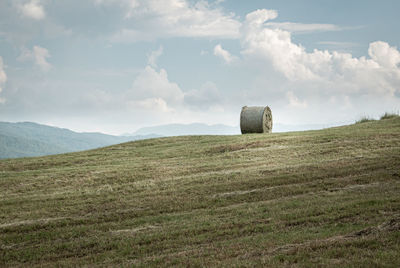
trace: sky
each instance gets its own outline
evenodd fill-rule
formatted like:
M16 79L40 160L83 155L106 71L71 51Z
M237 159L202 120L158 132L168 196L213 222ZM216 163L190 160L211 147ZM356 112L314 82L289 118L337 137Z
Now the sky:
M400 112L400 20L398 16L400 1L344 0L208 0L8 0L0 0L0 121L16 122L30 121L82 131L97 131L112 134L131 133L142 127L173 123L195 123L239 125L241 106L271 106L274 123L294 125L351 123L363 116L378 117L386 112Z

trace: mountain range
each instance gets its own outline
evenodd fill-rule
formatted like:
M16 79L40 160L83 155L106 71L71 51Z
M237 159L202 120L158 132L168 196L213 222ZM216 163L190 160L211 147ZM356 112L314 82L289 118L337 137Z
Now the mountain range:
M164 136L200 135L237 135L241 133L239 125L235 126L231 126L220 124L210 125L199 123L194 123L190 124L170 124L147 127L140 128L140 129L133 133L124 134L124 136L146 135L153 134ZM306 130L316 130L321 129L348 124L352 122L347 122L345 123L317 124L300 124L296 125L276 123L273 124L273 132L305 131Z
M194 135L231 135L240 134L240 130L239 126L231 126L220 124L210 125L199 123L193 123L191 124L168 124L155 126L145 127L141 128L135 132L130 134L124 134L124 136L129 136L144 135L155 134L163 136L171 136Z
M209 125L200 123L184 124L169 124L139 128L136 132L124 134L120 136L109 135L101 133L79 133L66 129L29 122L12 123L8 122L0 122L0 158L11 158L39 156L64 153L92 149L125 142L150 138L187 135L235 135L240 134L240 126L229 126L221 124ZM313 129L322 129L333 125L287 125L286 124L274 124L273 132L299 131Z
M4 122L0 122L0 158L12 158L36 156L64 153L92 149L125 142L142 139L160 137L156 135L140 135L125 137L127 136L116 136L99 133L80 133L72 131L68 129L60 128L29 122L14 123Z

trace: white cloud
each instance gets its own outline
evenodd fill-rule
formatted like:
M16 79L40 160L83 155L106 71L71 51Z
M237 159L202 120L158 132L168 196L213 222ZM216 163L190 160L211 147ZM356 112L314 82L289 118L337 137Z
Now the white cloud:
M189 91L185 93L184 97L184 101L187 106L191 109L200 109L204 110L213 109L221 104L222 100L222 97L216 85L212 82L208 81L202 85L200 89L194 89Z
M246 16L245 23L246 21L245 25L249 27L254 27L252 26L258 27L266 21L274 19L278 17L278 12L275 10L258 9L258 10L252 12L247 14Z
M154 51L151 52L148 59L148 64L153 67L157 67L157 59L162 55L163 51L163 47L161 45L158 50Z
M158 38L179 37L198 37L222 39L238 39L243 25L235 14L226 12L221 8L219 1L210 1L202 0L196 1L178 0L93 0L96 5L111 6L118 6L124 14L120 17L124 18L118 31L112 36L111 40L115 42L127 42L150 41ZM270 22L266 24L269 28L285 30L292 32L301 33L320 31L336 31L344 29L332 24L310 24L287 22ZM270 10L260 9L248 14L247 21L251 21L257 25L259 20L263 22L274 19L278 16L277 10Z
M36 63L43 71L47 71L51 69L51 64L47 62L46 58L50 57L50 55L47 49L38 46L34 46L33 51L34 58Z
M43 71L49 71L52 67L52 66L47 60L50 56L50 54L47 49L39 46L34 46L32 50L26 49L23 50L21 55L17 59L21 61L31 60Z
M231 115L224 112L224 108L221 106L222 98L217 86L212 82L206 82L200 88L187 91L183 91L178 84L169 80L166 69L157 69L148 65L139 74L135 79L129 93L122 98L121 107L124 102L128 112L132 114L136 121L143 125L173 123L187 123L198 122L211 123L226 122L226 118L229 118L229 124L232 120ZM214 115L211 119L208 112L215 111Z
M140 0L134 1L120 0L115 2L124 6L126 11L125 18L125 27L113 36L113 41L120 42L134 42L144 40L151 40L164 37L191 37L224 38L238 38L241 23L235 19L233 13L226 14L218 7L211 6L207 1L199 1L193 4L185 0ZM106 1L97 1L98 5Z
M399 51L395 47L390 47L387 43L378 41L370 44L369 53L371 60L364 57L358 58L354 58L351 54L335 52L323 51L315 49L312 53L307 52L305 48L292 42L290 33L286 31L278 29L270 29L264 25L265 21L271 17L267 10L261 11L259 10L246 16L245 28L242 41L243 49L242 53L250 59L263 60L266 64L270 64L290 81L295 82L299 85L300 80L303 84L308 81L314 83L314 87L317 82L321 90L330 90L336 93L369 94L380 94L393 95L396 91L399 92L400 76L400 70L398 66L400 59ZM323 91L318 93L325 94Z
M114 5L118 5L125 10L126 14L125 13L125 18L128 18L132 16L132 12L141 5L139 0L94 0L94 3L97 5L109 5L107 6Z
M175 83L169 81L167 73L165 69L161 69L158 73L154 68L150 66L146 66L144 70L137 76L133 83L131 92L129 97L135 100L142 101L151 99L156 100L159 104L162 103L160 100L164 101L166 105L171 106L175 106L181 104L183 101L184 95L182 91L179 86Z
M270 22L265 24L267 26L273 29L279 29L287 31L294 33L308 33L313 32L332 31L338 31L342 29L336 25L330 24L305 24L301 23L283 22Z
M146 110L151 110L155 112L160 112L167 113L175 111L173 110L175 109L170 108L164 99L160 98L146 98L146 99L135 101L131 104L135 105L135 108L138 108Z
M368 52L370 57L381 66L387 68L397 68L400 66L398 66L400 62L400 52L394 47L390 47L387 43L380 41L376 41L378 42L371 43Z
M335 47L340 47L338 48L345 47L353 47L358 46L358 44L353 42L346 42L330 41L321 41L316 43L323 45Z
M4 84L7 80L7 76L4 70L4 65L2 57L0 55L0 84Z
M222 48L223 47L219 44L214 47L214 55L221 58L227 63L231 63L237 59L238 58L230 54L230 52Z
M238 96L242 96L241 101L251 105L271 105L278 121L293 124L300 122L304 123L347 122L354 120L363 113L372 116L377 116L387 111L397 111L400 104L400 53L398 49L382 41L373 42L369 45L368 56L356 58L351 53L315 49L311 50L293 42L290 32L280 29L269 27L264 19L270 18L270 11L259 11L246 15L246 20L243 24L240 41L242 46L241 59L244 68L252 70L252 78L244 94Z
M134 110L140 108L152 113L156 111L167 113L189 114L195 111L198 112L204 112L212 110L221 109L222 97L217 87L213 82L209 81L205 83L198 89L194 89L184 92L179 86L179 85L169 80L167 72L165 69L158 70L148 64L139 74L134 81L131 89L126 98L129 107Z
M22 15L29 18L37 20L41 20L45 18L46 15L43 7L40 2L40 0L32 0L29 2L19 6L19 9Z
M4 70L4 66L2 57L0 55L0 94L2 91L2 86L6 83L7 79L7 76ZM2 98L0 98L0 103L4 103L6 101Z

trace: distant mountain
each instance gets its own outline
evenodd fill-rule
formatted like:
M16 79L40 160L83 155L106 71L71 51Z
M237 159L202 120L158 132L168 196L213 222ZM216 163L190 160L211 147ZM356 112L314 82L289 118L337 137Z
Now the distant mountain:
M221 124L211 125L204 124L200 123L193 123L191 124L171 124L140 128L139 130L129 135L144 135L155 134L163 136L171 136L194 135L229 135L240 134L240 130L239 126L234 127Z
M142 128L131 134L125 134L122 136L116 136L99 133L79 133L66 129L48 126L30 122L16 123L0 122L0 158L11 158L37 156L64 153L92 149L125 142L129 141L167 136L196 135L231 135L240 134L240 127L227 126L222 124L210 125L200 123L186 124L169 124ZM273 127L273 132L302 131L302 130L319 129L340 125L341 124L319 125L287 125L276 123Z
M16 123L0 122L0 158L10 158L23 157L38 156L78 151L92 149L134 140L157 137L160 135L115 136L98 133L79 133L66 129L48 126L30 122Z
M170 136L193 135L233 135L241 133L240 126L229 126L221 124L214 125L210 125L198 123L194 123L192 124L171 124L161 125L149 127L144 127L131 134L124 134L127 135L144 135L155 134L163 136ZM293 131L316 130L331 127L343 125L346 123L320 124L314 124L292 125L287 124L275 123L273 126L272 132L288 132Z

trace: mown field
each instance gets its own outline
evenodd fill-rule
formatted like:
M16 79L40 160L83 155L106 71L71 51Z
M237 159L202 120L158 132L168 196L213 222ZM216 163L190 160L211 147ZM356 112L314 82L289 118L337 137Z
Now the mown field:
M44 157L6 160L0 161L0 266L52 267L89 265L134 267L139 266L292 266L400 267L400 117L316 131L228 136L190 136L154 139L127 143L89 151Z

